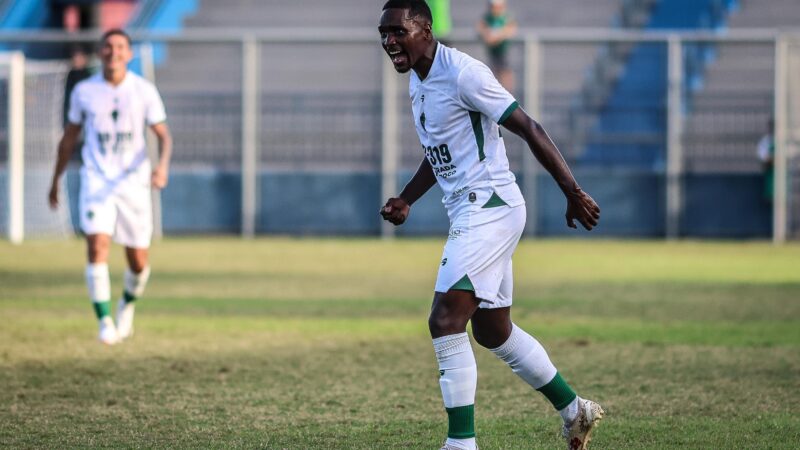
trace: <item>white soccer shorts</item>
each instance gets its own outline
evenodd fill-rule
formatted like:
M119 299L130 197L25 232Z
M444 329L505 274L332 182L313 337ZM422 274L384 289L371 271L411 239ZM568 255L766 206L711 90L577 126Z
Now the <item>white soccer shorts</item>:
M149 248L153 229L151 198L151 192L149 184L134 180L135 177L125 178L118 182L110 181L98 176L82 171L79 203L80 223L81 229L86 235L97 234L106 234L112 236L115 242L126 247L137 248Z
M435 288L435 292L447 292L463 279L466 274L474 289L476 297L481 300L479 307L488 309L511 306L513 287L512 257L524 229L526 217L526 209L524 204L516 207L502 206L486 208L474 204L460 212L452 222L440 265Z

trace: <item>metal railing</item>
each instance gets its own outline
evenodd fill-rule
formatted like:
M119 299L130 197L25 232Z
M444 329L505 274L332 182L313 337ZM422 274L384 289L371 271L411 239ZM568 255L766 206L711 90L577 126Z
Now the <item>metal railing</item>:
M604 44L656 44L666 46L667 60L665 169L665 235L669 238L680 237L683 206L683 181L686 157L684 153L686 112L685 48L687 44L706 44L723 45L753 43L774 46L775 52L774 111L777 141L776 164L778 171L774 213L774 236L777 242L787 237L788 205L786 171L787 143L791 133L787 132L786 105L788 42L797 39L800 32L759 29L713 32L632 31L599 29L559 29L555 30L522 30L514 44L522 48L523 60L521 67L525 108L534 117L542 117L545 109L544 100L548 85L543 72L547 66L543 54L547 46L567 44L590 46ZM258 178L259 154L266 149L260 140L262 100L260 74L262 69L261 50L272 45L287 44L326 46L345 44L373 44L379 46L377 32L373 29L342 30L338 29L276 29L254 30L188 29L178 34L145 32L134 30L130 33L135 42L144 43L144 66L148 68L152 79L152 53L146 53L150 43L181 44L228 44L238 46L241 52L241 157L240 162L242 178L241 199L241 232L244 237L255 235L258 210ZM381 72L380 166L381 188L383 199L396 193L398 175L401 170L401 111L404 105L397 99L401 80L383 57L363 64L380 64ZM48 31L0 30L0 43L19 46L71 42L94 42L100 37L97 33L68 34ZM537 234L538 212L536 182L539 170L532 158L523 158L522 169L523 186L528 202L528 234ZM470 32L456 30L449 39L456 44L475 45L475 36ZM395 232L393 227L385 226L380 229L383 236L390 237Z

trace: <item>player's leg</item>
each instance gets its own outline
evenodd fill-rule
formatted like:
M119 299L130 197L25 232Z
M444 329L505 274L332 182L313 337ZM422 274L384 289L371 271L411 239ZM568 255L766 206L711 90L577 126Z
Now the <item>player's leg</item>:
M109 271L107 262L110 248L111 238L108 234L91 234L86 236L87 244L87 256L88 262L85 272L86 283L90 299L92 302L99 326L98 339L105 344L112 345L116 343L118 339L117 332L110 314L110 299L111 295Z
M429 327L439 367L439 381L444 403L448 416L448 438L443 448L472 450L476 448L474 418L474 404L477 381L477 368L469 337L466 332L466 324L477 308L478 304L473 291L456 289L452 289L446 292L436 292L429 319Z
M516 374L532 387L543 394L564 419L563 434L570 448L584 449L588 443L592 429L602 417L603 412L599 405L591 401L580 398L558 372L542 345L532 336L511 322L511 298L513 283L513 273L510 260L498 293L497 305L509 305L496 308L479 308L472 317L473 336L479 344L489 349L499 358L508 364Z
M118 217L115 238L119 243L125 246L125 253L128 265L123 277L124 283L122 295L118 302L117 315L117 325L120 336L123 339L132 335L135 309L135 301L143 295L150 273L150 268L148 260L150 243L152 234L152 213L149 189L144 189L138 186L125 186L118 196Z
M80 227L86 236L87 246L87 263L85 275L89 296L98 319L99 327L98 339L102 342L110 345L117 342L118 338L116 328L110 314L110 302L111 296L108 263L109 250L116 217L116 212L106 180L101 177L93 176L87 171L81 171L81 187L79 199L79 207Z
M135 301L142 296L146 287L150 273L150 267L148 261L148 248L142 248L126 247L125 252L128 268L125 270L123 278L124 284L122 295L118 302L117 315L116 321L119 335L122 340L133 335L133 323L135 311Z

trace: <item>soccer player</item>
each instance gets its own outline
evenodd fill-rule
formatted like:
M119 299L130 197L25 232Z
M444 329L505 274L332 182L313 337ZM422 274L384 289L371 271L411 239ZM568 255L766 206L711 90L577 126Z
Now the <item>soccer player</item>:
M132 58L131 39L123 30L115 29L104 33L100 43L99 55L102 65L101 72L77 84L71 95L67 124L58 146L58 154L49 196L49 204L55 209L59 201L59 181L73 152L82 130L84 134L79 205L81 230L87 235L88 261L85 273L89 295L99 322L99 341L112 345L132 335L135 300L143 294L150 272L148 253L152 232L151 188L161 189L167 186L172 143L163 103L157 90L150 82L127 70L127 65ZM124 289L117 308L116 323L111 319L111 296L108 263L109 249L112 235L116 242L124 246L128 267L124 274ZM156 134L159 146L159 161L152 171L146 148L146 124Z
M566 223L576 229L575 220L589 231L598 223L600 210L592 198L579 187L560 153L542 127L525 113L510 94L500 85L487 66L463 53L438 43L431 35L431 12L423 0L390 0L384 4L379 26L382 45L396 70L402 74L411 70L409 88L415 125L424 153L420 166L399 195L389 199L380 211L382 217L397 226L405 222L413 204L437 182L445 193L443 201L450 220L450 230L439 269L429 321L429 328L439 366L440 385L449 421L448 436L442 449L475 449L474 404L478 371L465 324L471 320L474 339L508 364L517 375L548 399L564 419L563 435L570 449L586 449L593 428L604 414L598 403L578 397L556 369L541 344L511 321L512 287L512 255L523 231L526 215L523 197L510 170L499 125L523 138L535 156L553 177L566 197Z

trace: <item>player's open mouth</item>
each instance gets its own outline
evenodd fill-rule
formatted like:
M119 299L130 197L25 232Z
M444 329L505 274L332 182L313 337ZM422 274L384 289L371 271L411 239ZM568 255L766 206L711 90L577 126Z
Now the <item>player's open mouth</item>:
M387 51L393 64L396 66L401 65L408 60L407 54L398 49L396 50Z

